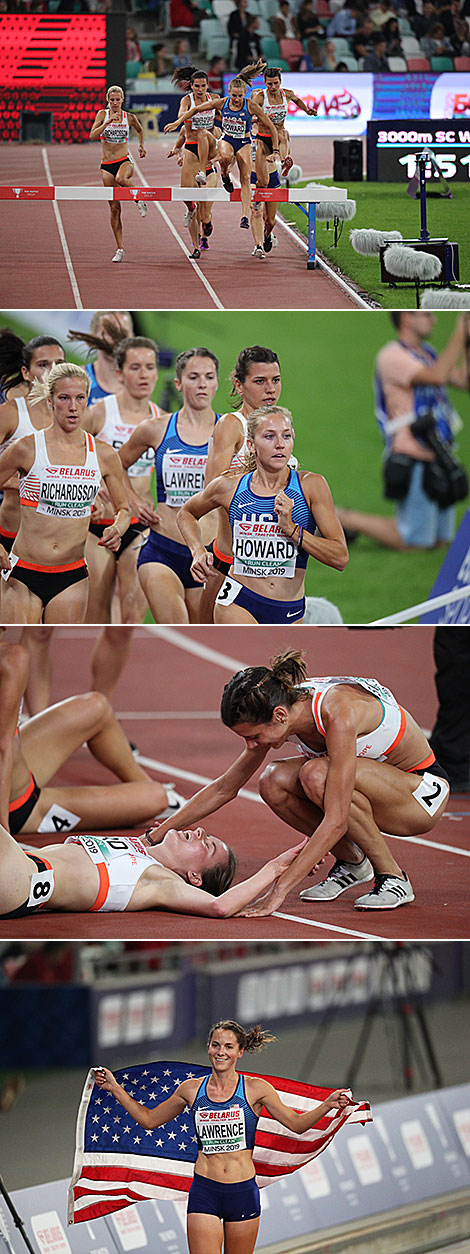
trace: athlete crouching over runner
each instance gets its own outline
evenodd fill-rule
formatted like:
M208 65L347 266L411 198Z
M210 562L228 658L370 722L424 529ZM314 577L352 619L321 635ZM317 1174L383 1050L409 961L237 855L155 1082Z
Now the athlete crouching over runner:
M17 471L20 479L20 526L9 556L0 545L0 565L5 586L2 591L2 618L5 623L82 622L85 616L88 593L88 574L84 553L92 507L103 479L108 490L115 513L114 522L105 530L100 543L116 552L132 517L125 492L122 468L118 455L112 448L82 430L91 380L81 366L63 362L55 365L31 388L31 399L47 399L53 425L14 441L0 458L0 490Z
M414 900L412 885L391 854L380 829L405 837L431 831L444 813L450 791L445 772L438 764L425 736L411 715L399 705L392 693L377 680L354 677L308 678L304 655L290 649L272 660L271 667L257 666L238 672L224 689L221 707L222 721L247 743L244 752L223 775L194 796L180 812L179 821L192 823L212 813L235 797L264 761L268 752L293 740L301 755L274 762L264 770L259 787L262 798L284 822L311 838L265 899L246 913L266 915L279 908L288 892L313 870L330 850L337 860L325 881L301 892L304 900L331 901L354 884L369 881L375 872L375 888L354 902L359 909L393 909ZM162 836L168 827L165 820L158 830Z
M260 1214L260 1196L255 1177L253 1151L257 1124L264 1107L275 1120L296 1135L315 1127L329 1110L347 1108L350 1100L349 1094L342 1090L335 1091L312 1111L299 1112L282 1102L275 1088L264 1078L238 1074L236 1067L244 1052L257 1052L276 1039L258 1025L246 1031L235 1021L221 1020L211 1028L207 1045L211 1073L208 1077L188 1079L178 1086L170 1098L154 1107L147 1107L131 1097L106 1067L97 1068L95 1074L98 1087L110 1093L139 1125L148 1130L159 1127L176 1118L188 1107L194 1115L198 1148L193 1181L188 1195L187 1234L190 1254L221 1254L223 1240L225 1254L252 1254L257 1238Z
M343 530L337 517L328 483L320 474L298 471L291 465L294 442L292 414L284 407L266 405L252 412L247 421L247 473L235 471L216 478L184 504L177 517L179 529L192 554L191 576L203 584L213 573L213 556L204 547L197 521L217 507L224 524L217 534L223 553L233 553L233 565L215 602L214 622L219 623L293 623L302 621L305 607L304 586L308 556L342 571L349 559Z
M52 844L27 854L0 824L0 918L26 917L43 907L63 912L136 911L159 909L217 918L227 918L245 912L248 905L269 890L305 842L273 859L246 881L230 888L236 867L236 857L231 848L218 838L209 836L203 828L179 830L172 828L162 838L156 852L137 837L69 836L64 845ZM145 835L151 845L159 840L158 828L153 828Z

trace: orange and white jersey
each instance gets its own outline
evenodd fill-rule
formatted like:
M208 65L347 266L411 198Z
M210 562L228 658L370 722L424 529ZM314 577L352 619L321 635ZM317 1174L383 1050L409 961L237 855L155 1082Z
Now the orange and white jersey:
M117 395L111 394L104 397L105 413L105 422L98 435L99 439L110 445L117 451L129 439L136 429L136 424L128 423L121 417ZM154 448L148 448L128 470L129 477L135 477L145 475L150 476L154 468L155 452ZM150 417L159 418L161 413L159 406L150 401Z
M315 727L322 736L327 736L321 713L324 697L331 688L342 685L359 686L376 698L382 709L382 717L377 729L357 737L356 757L365 757L384 762L391 752L400 742L406 730L406 715L389 689L373 678L349 677L325 677L308 679L298 686L312 694L312 714ZM325 757L326 750L315 752L295 735L288 739L298 743L300 752L309 757Z
M88 433L84 433L86 455L84 465L60 465L51 463L47 450L45 431L34 431L35 451L35 460L30 470L20 481L20 505L36 508L38 513L53 517L74 519L89 517L102 480L94 437Z
M281 95L282 99L280 103L270 104L267 91L264 92L264 102L262 105L262 109L276 127L281 127L284 125L288 111L288 103L286 98L285 91L281 88Z
M214 126L215 118L215 110L210 108L211 101L209 97L206 107L205 101L201 104L200 111L193 116L188 122L188 126L191 132L195 132L199 129L212 130ZM190 108L194 108L196 104L193 93L189 92L190 102Z
M97 897L89 911L124 911L127 907L138 882L148 868L155 865L156 860L137 837L107 837L87 835L68 836L65 843L80 844L98 869L100 885Z
M108 123L101 137L108 143L123 144L129 141L129 136L130 130L128 118L128 114L122 110L122 121L108 121L110 114L109 108L105 109L105 119Z

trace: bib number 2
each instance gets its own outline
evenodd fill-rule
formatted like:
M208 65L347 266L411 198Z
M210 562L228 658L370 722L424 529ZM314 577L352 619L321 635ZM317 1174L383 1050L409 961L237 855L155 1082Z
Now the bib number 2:
M449 793L449 785L447 781L436 776L428 772L424 772L422 779L418 787L412 794L428 815L434 816Z

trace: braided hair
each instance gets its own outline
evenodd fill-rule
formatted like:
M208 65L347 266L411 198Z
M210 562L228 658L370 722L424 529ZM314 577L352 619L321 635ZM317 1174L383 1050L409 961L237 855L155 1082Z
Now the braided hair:
M270 667L250 667L235 674L224 688L221 704L221 715L224 725L232 728L241 723L259 724L271 722L274 709L279 705L290 708L299 700L308 699L308 693L298 687L308 677L304 653L291 649L273 657Z
M229 1020L220 1020L210 1028L207 1045L210 1045L213 1035L217 1030L228 1031L232 1032L235 1036L240 1047L248 1052L258 1052L269 1044L277 1039L268 1031L262 1029L260 1024L254 1025L250 1030L245 1030L238 1022Z

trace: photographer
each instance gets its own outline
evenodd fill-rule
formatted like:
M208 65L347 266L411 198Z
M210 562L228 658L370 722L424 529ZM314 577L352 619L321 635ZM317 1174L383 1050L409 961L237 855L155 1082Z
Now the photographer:
M435 314L419 310L394 312L390 314L398 338L386 344L377 355L375 377L375 395L376 417L385 443L384 470L384 495L396 503L395 518L369 514L353 509L338 509L337 513L350 541L358 534L367 535L384 546L396 549L428 549L449 545L455 533L454 501L463 499L468 490L464 472L452 452L452 446L460 421L449 399L446 384L465 389L469 387L468 353L470 332L470 317L461 314L446 346L439 355L426 341L435 326Z

